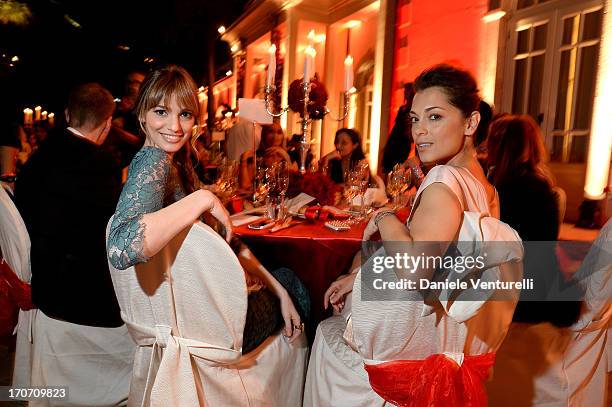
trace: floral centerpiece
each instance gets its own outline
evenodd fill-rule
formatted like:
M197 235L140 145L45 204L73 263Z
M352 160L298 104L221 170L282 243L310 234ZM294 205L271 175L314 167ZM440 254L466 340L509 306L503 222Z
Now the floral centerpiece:
M305 193L317 199L318 203L321 205L334 205L341 188L338 184L334 183L329 176L321 172L307 172L303 175L296 171L290 171L290 177L289 188L286 195L291 198L298 195L301 192Z
M328 98L328 93L323 83L318 80L318 77L315 73L315 77L311 79L310 86L309 100L307 109L310 119L315 120L319 120L323 118L327 112L326 105ZM302 79L296 79L290 85L288 93L288 103L291 110L303 117L304 103L304 98L303 83Z

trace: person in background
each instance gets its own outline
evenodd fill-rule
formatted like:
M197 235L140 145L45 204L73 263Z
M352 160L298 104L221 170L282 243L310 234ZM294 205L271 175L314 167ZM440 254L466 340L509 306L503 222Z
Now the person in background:
M413 141L411 131L410 110L414 96L414 91L412 82L404 84L404 103L399 109L392 129L387 142L383 150L382 167L385 174L388 174L396 164L404 164L408 158L412 148Z
M69 126L48 137L22 168L15 189L16 204L22 216L31 240L32 300L39 311L33 323L33 352L32 385L44 387L53 386L68 386L70 391L66 406L105 406L125 403L128 396L134 345L122 320L107 265L104 238L107 221L112 214L120 193L121 182L116 176L117 167L113 157L100 147L108 135L115 106L111 93L97 83L88 83L71 90L65 114Z
M103 145L103 149L109 151L114 157L119 167L123 169L127 167L136 153L142 145L143 140L139 135L139 125L133 110L135 105L135 101L141 84L144 79L145 74L137 69L128 73L124 87L123 94L117 103L115 112L113 118L111 130L107 139ZM124 173L121 178L124 180L126 175Z
M475 135L475 140L477 147L476 149L477 153L477 158L486 174L488 169L486 161L487 153L487 144L486 142L490 126L493 116L493 111L490 105L482 99L479 105L479 111L481 115L481 121Z
M256 154L258 160L264 168L268 168L281 161L287 161L290 170L297 171L297 163L292 162L291 158L285 147L286 143L283 130L278 123L272 123L274 124L262 126L261 137L261 141ZM242 154L240 160L239 175L241 188L249 190L252 185L254 175L253 156L253 151L249 150Z
M489 178L498 191L501 209L500 219L515 228L524 241L535 241L539 243L525 244L525 278L534 278L534 290L524 291L514 315L514 322L543 322L547 321L559 326L567 326L576 321L581 305L574 301L544 301L550 289L557 285L561 276L555 250L554 242L558 239L559 229L559 209L554 189L554 181L546 163L547 157L540 128L529 115L503 115L491 123L487 145L488 154Z
M17 165L18 155L21 147L21 143L19 135L19 127L7 117L0 121L0 184L9 194L9 196L13 197L14 182L15 182L17 174Z
M320 167L325 171L325 169L332 180L337 183L343 183L345 180L345 174L349 171L354 169L361 162L366 158L362 148L361 137L359 133L354 129L342 128L336 132L334 141L335 149L326 155L321 159Z
M299 168L301 158L300 157L300 151L302 136L301 134L293 134L291 138L287 144L287 150L291 159L291 162L295 163ZM312 167L314 156L312 152L310 146L306 156L305 165L306 169L312 169Z

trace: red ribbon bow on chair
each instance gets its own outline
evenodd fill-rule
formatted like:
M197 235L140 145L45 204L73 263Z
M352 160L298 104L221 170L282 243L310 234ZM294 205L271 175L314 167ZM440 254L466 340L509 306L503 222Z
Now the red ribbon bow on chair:
M3 292L6 290L14 302L21 310L26 311L35 308L32 302L31 285L19 279L19 278L3 258L0 262L0 284Z

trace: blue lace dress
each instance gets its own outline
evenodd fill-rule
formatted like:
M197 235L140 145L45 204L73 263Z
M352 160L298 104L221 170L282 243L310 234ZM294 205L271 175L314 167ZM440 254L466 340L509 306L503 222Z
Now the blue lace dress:
M145 146L135 156L129 167L129 175L120 197L110 229L107 244L108 259L115 268L122 270L139 263L147 262L149 258L144 254L143 241L145 233L145 225L142 219L144 214L155 212L187 196L179 181L178 172L170 156L164 151L154 146ZM247 314L243 339L243 353L249 352L282 326L283 322L278 298L266 288L249 293ZM306 288L290 269L282 268L271 272L274 277L286 288L292 298L297 309L303 319L307 319L310 309L310 299Z

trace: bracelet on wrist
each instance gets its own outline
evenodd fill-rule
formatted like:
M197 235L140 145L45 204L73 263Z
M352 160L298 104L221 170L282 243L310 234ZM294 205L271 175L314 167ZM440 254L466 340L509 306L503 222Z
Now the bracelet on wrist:
M384 218L391 215L395 216L395 211L388 209L389 210L384 210L377 213L374 219L374 223L376 227L379 227L379 222Z

